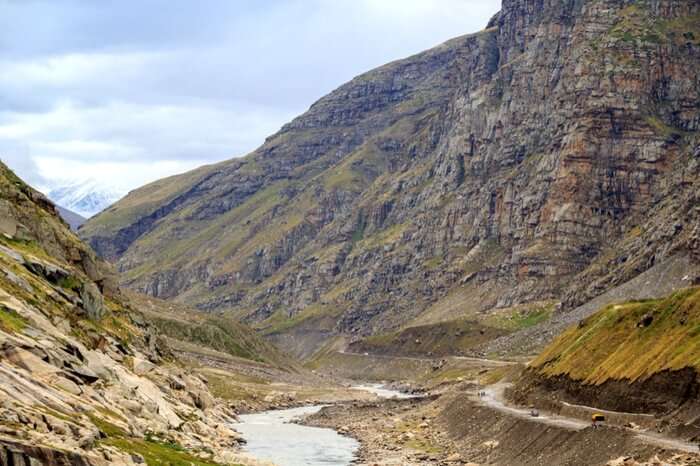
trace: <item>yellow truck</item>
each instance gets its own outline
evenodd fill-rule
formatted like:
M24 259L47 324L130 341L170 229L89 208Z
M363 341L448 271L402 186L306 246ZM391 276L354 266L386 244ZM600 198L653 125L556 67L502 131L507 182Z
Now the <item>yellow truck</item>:
M592 425L595 429L596 428L601 425L605 422L605 417L603 414L593 413L591 417L592 421Z

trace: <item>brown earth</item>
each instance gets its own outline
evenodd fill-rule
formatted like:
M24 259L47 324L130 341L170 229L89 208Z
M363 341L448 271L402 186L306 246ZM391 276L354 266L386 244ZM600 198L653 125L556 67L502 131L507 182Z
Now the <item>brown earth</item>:
M598 407L603 409L633 413L643 413L659 415L666 415L678 410L696 411L700 389L697 372L691 367L675 371L662 371L646 379L633 382L629 380L610 380L600 384L590 384L572 380L568 376L545 377L538 376L533 370L526 371L514 390L510 391L510 398L521 404L529 404L535 400L547 398ZM697 424L698 431L700 435L700 424Z

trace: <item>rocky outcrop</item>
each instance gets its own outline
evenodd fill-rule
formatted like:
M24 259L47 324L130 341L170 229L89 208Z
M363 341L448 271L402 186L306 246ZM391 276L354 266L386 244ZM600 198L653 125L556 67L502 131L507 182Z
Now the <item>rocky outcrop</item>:
M82 305L89 318L93 320L99 320L103 318L106 312L103 297L97 286L93 283L86 283L81 286L80 291L80 297L82 301Z
M0 441L0 464L11 466L18 465L25 466L87 466L92 463L75 453L68 453L47 448L32 446L14 442L8 442Z
M218 461L232 463L241 440L237 433L226 426L236 415L210 394L207 382L175 361L164 341L122 293L110 284L113 272L62 223L51 204L14 176L4 165L0 164L0 207L5 215L0 243L0 465L74 465L141 464L162 459L182 463L214 464Z
M342 334L360 336L394 329L427 314L440 321L446 301L462 295L462 308L450 311L469 316L494 308L545 300L560 301L563 313L679 253L698 255L696 242L698 175L700 5L690 0L646 0L632 3L621 0L508 0L483 32L454 39L436 48L363 74L329 94L267 141L254 154L144 187L85 225L80 233L103 255L117 261L128 286L161 297L182 300L206 310L230 310L247 321L259 323L271 335L323 323L325 335Z

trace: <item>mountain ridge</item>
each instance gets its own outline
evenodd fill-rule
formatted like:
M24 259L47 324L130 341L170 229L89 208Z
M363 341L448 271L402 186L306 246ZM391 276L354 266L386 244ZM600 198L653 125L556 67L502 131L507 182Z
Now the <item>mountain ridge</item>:
M88 223L80 232L100 254L118 263L126 285L155 296L187 302L205 310L228 311L263 330L273 340L307 355L338 335L357 337L394 331L428 314L438 321L456 316L481 320L488 311L551 301L559 313L567 311L679 253L698 258L698 170L700 6L687 0L628 2L617 0L564 1L512 0L478 33L456 38L435 48L365 73L318 101L250 155L163 180L136 191Z
M87 219L84 217L70 210L59 205L56 206L56 207L60 216L61 216L66 223L70 226L71 230L76 231L84 224Z

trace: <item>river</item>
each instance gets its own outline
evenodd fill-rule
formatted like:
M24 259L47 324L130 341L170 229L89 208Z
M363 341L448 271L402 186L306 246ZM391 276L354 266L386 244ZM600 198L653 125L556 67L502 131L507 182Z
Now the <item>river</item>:
M305 426L293 423L293 421L320 411L326 405L317 405L299 408L268 411L255 414L241 415L238 423L233 426L241 434L247 442L244 452L259 460L271 462L279 466L346 466L351 464L360 445L355 439L342 435L331 429ZM406 398L411 397L395 390L386 389L380 385L361 385L353 388L371 392L382 398Z

